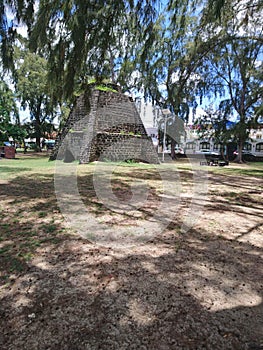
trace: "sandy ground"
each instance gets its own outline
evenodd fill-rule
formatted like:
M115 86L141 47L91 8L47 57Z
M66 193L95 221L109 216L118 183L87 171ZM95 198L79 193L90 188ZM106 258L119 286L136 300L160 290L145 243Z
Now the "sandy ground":
M0 313L0 350L32 349L36 350L133 349L152 349L156 350L173 349L263 349L263 279L262 258L263 232L262 177L232 176L218 172L208 174L208 194L202 202L202 207L193 226L183 233L181 229L184 217L189 216L189 192L191 177L187 171L181 170L180 174L184 188L179 209L174 217L163 231L153 236L149 241L129 247L121 246L102 246L74 234L62 232L60 238L47 240L35 248L34 253L23 265L20 271L8 272L7 260L3 259ZM6 187L3 182L0 189L3 217L3 222L10 225L10 238L6 230L1 243L2 250L7 244L17 244L12 237L12 232L28 224L29 217L24 213L16 223L14 219L26 202L18 199L24 196L35 201L34 211L39 210L39 192L47 193L46 198L52 208L53 224L62 225L62 218L55 204L54 195L51 190L54 180L47 178L40 188L37 184L33 189L29 182L13 183ZM116 221L112 225L118 230L121 214L116 213ZM120 197L127 195L126 191L117 188ZM103 212L101 219L106 221L108 213ZM137 227L131 218L128 225ZM16 202L16 209L7 205ZM147 221L148 217L145 213L143 219Z

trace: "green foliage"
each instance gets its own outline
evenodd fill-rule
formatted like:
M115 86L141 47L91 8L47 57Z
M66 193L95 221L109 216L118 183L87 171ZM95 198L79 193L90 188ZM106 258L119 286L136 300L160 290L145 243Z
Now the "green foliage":
M263 49L263 44L255 40L249 40L245 39L229 39L229 41L218 44L217 51L212 52L206 57L206 61L210 68L209 74L202 72L205 78L209 87L221 101L218 107L218 122L223 123L232 116L237 118L237 122L231 130L232 137L237 140L239 148L239 161L241 161L241 157L243 145L248 136L250 128L258 127L261 113L263 88L262 87L263 80L262 75L263 65L262 61ZM220 127L220 131L225 137L229 136L229 131Z
M13 139L19 141L23 138L25 134L25 130L18 124L18 112L16 104L15 94L13 92L3 80L0 84L0 141L8 141L9 137L13 137ZM12 119L15 119L16 124L11 123Z
M15 101L15 95L13 92L4 81L0 81L0 116L2 119L1 121L10 119L11 115L17 116L18 110L17 112L17 107Z
M125 135L139 137L139 138L143 136L139 133L136 133L132 131L129 131L129 132L125 130L120 130L119 134L121 135Z
M96 81L104 77L109 78L112 82L121 81L128 65L126 63L136 54L135 48L138 43L144 42L148 48L152 46L152 29L161 5L158 0L149 1L141 0L135 2L124 0L119 1L111 0L106 2L96 1L91 2L79 0L74 1L66 0L62 2L46 0L34 1L6 0L0 11L0 19L3 36L8 44L4 50L2 44L2 55L5 59L5 67L7 67L7 57L12 54L11 47L16 37L15 27L8 25L6 19L7 5L11 6L14 17L14 23L18 22L23 23L27 26L30 39L30 47L32 51L40 53L42 57L47 58L48 64L50 87L53 91L53 95L56 100L61 100L63 96L71 97L78 86L87 84L87 77L94 76Z
M117 90L107 86L101 85L95 85L95 89L100 91L109 92L115 92L113 93L117 92Z
M26 125L28 136L36 138L37 147L40 148L40 138L44 136L46 132L51 132L51 123L56 114L57 105L54 105L54 101L52 98L52 93L49 87L48 79L47 60L37 54L30 52L25 45L25 47L17 47L16 56L17 67L16 74L16 87L17 95L21 102L21 106L25 109L28 108L30 112L31 123Z

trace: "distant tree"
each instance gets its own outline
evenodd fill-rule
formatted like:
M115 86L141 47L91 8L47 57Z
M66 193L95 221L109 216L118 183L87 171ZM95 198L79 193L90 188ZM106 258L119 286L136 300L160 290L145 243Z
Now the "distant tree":
M14 92L10 89L7 83L2 80L0 83L0 141L8 141L9 137L14 137L12 138L17 139L19 127L18 109L17 108L15 96Z
M47 78L48 71L47 70L47 61L42 57L25 49L21 50L21 57L17 56L16 66L17 64L16 75L16 90L18 98L20 99L21 105L24 109L28 108L30 113L30 117L33 130L32 136L36 137L36 143L38 150L41 150L40 138L44 136L45 130L46 122L51 122L55 116L57 106L54 106L54 102L52 99Z
M229 142L237 142L236 136L234 130L235 122L229 121L230 111L227 109L222 110L218 109L215 110L213 105L211 105L205 109L203 115L201 115L195 120L194 124L198 135L200 140L201 139L211 140L215 143L213 144L218 146L218 150L223 158L228 158L229 153L228 155L227 151Z

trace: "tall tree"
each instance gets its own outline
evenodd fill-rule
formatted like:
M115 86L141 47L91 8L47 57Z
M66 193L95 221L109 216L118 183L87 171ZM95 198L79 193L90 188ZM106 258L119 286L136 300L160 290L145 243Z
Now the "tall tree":
M9 87L7 83L2 80L0 83L0 141L8 141L8 137L12 137L17 140L17 132L19 128L17 128L17 124L19 124L18 112L15 95L13 91Z
M231 115L237 122L231 131L236 139L238 144L238 161L242 162L242 149L251 128L257 126L259 119L263 111L262 101L263 95L263 42L259 39L263 33L261 22L261 18L263 13L263 6L260 13L254 13L254 2L250 7L247 1L240 3L232 1L228 5L228 12L223 15L219 21L215 22L207 28L205 36L213 38L213 32L219 33L219 40L211 51L205 58L200 74L205 77L206 83L210 90L214 92L222 117L228 113L228 120Z
M69 96L73 94L75 82L85 81L86 76L90 75L100 79L110 72L113 77L118 53L121 47L129 48L130 29L133 28L133 33L139 41L151 27L157 10L157 0L152 1L144 0L123 0L119 1L109 0L90 1L76 0L55 1L47 0L4 0L0 10L0 22L2 26L2 35L7 44L11 42L15 33L15 25L8 25L6 11L8 4L12 9L16 22L23 22L27 27L32 50L45 56L48 61L55 94L60 98L62 94ZM12 50L9 45L2 45L2 52L5 57L11 56Z
M210 51L210 47L209 43L205 43L199 39L200 26L197 5L197 1L192 3L186 0L179 3L171 4L166 15L161 15L153 27L152 34L153 41L150 49L146 49L142 43L141 48L141 57L135 58L138 68L138 75L139 87L143 88L145 97L162 106L162 108L168 108L173 113L169 117L169 123L167 124L168 140L170 139L172 156L174 158L174 147L179 138L182 128L178 126L188 120L190 108L196 109L198 95L203 94L204 86L200 77L196 72L204 56ZM165 121L161 120L161 125L166 125ZM173 116L173 121L172 123L171 116Z
M41 149L40 139L44 136L46 121L51 122L55 116L56 112L56 106L54 106L53 101L50 95L49 85L47 79L47 61L38 55L30 52L27 49L22 52L22 59L17 60L16 81L16 88L17 94L21 102L21 106L24 108L28 108L30 113L31 122L34 129L34 135L36 139L37 149Z
M220 49L219 54L211 55L211 68L210 72L213 82L211 83L221 95L225 96L219 104L219 108L223 113L227 112L234 117L236 117L237 121L232 131L236 138L238 143L238 162L242 161L242 150L251 128L257 126L259 117L262 110L263 86L263 66L261 58L263 54L263 45L254 41L240 40L236 40L226 44Z

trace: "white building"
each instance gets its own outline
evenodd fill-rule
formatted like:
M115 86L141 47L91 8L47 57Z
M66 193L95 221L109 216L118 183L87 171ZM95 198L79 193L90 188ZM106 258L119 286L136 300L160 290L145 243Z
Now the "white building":
M215 142L213 138L208 138L210 137L200 139L199 131L197 126L193 124L195 119L198 119L199 115L204 115L205 112L200 108L198 108L194 116L190 114L189 124L185 125L185 136L181 138L180 143L177 147L182 147L185 151L186 154L191 154L204 149L217 152L221 151L221 145ZM143 99L137 99L135 101L137 109L140 115L142 121L146 129L148 135L152 137L153 142L155 146L158 145L158 129L159 125L158 123L163 117L162 109L158 106L154 105L150 102L144 102ZM251 130L247 141L244 146L244 151L251 152L254 156L263 157L263 126L260 128ZM237 146L232 142L233 151L231 148L231 153L235 150Z
M191 154L202 149L213 151L217 151L217 152L221 150L221 145L216 142L213 137L209 138L210 137L200 139L198 131L198 127L193 125L186 126L186 131L185 150L186 154ZM253 155L257 157L263 157L263 126L259 128L251 130L248 139L245 143L243 147L243 151L249 152ZM236 144L230 141L229 144L232 143L233 147L237 148Z

